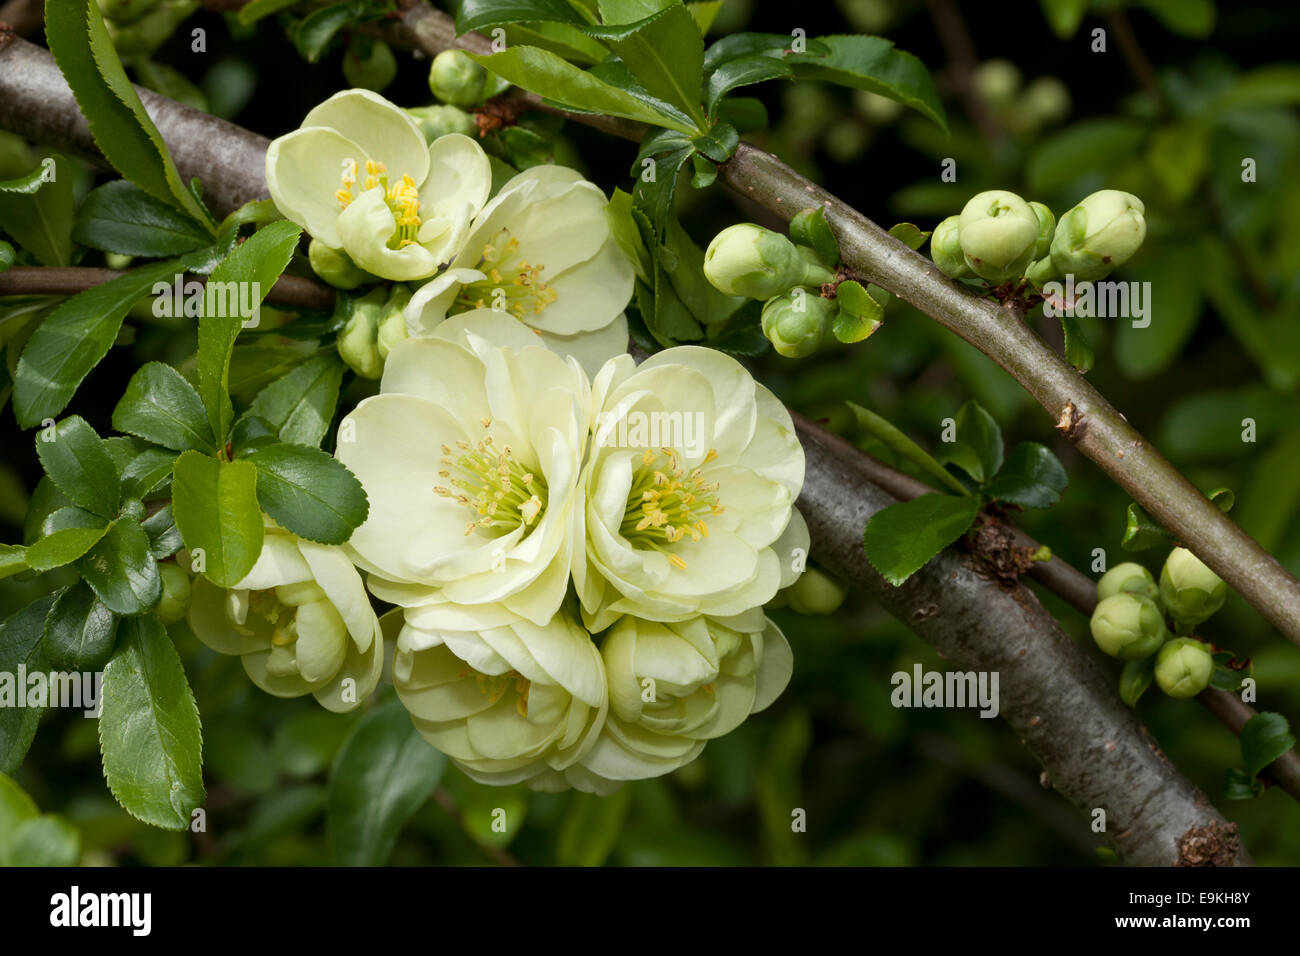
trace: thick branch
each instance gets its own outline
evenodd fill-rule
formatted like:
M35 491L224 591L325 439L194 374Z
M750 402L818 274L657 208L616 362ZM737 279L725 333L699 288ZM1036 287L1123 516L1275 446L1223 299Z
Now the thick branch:
M800 428L807 456L807 478L800 504L808 519L818 559L852 583L867 591L962 669L1000 672L1001 711L1046 769L1056 789L1082 810L1107 809L1108 838L1127 862L1149 865L1183 863L1188 840L1210 838L1232 851L1214 858L1248 864L1250 856L1236 844L1235 828L1163 756L1090 659L1067 638L1030 592L1019 586L1005 591L953 552L947 551L898 589L889 585L866 562L860 542L868 516L895 501L852 463L840 459L834 450L835 439L815 427ZM150 94L145 100L183 175L222 185L207 192L220 213L266 193L262 170L266 139ZM0 52L0 125L89 156L95 155L76 104L48 54L18 39Z

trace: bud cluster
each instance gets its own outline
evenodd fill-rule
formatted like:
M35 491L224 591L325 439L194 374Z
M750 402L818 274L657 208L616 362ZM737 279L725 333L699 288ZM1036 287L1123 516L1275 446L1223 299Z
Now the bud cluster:
M1195 696L1209 684L1215 666L1210 648L1189 633L1220 608L1226 596L1227 584L1185 548L1174 548L1167 558L1158 584L1146 567L1128 561L1108 571L1097 583L1098 602L1089 625L1096 645L1107 655L1131 662L1144 661L1156 654L1150 675L1167 695L1180 698Z
M408 327L403 311L413 295L411 290L403 284L395 284L390 287L378 287L354 301L352 312L338 336L337 345L340 358L362 378L380 379L388 355L395 344L408 337Z

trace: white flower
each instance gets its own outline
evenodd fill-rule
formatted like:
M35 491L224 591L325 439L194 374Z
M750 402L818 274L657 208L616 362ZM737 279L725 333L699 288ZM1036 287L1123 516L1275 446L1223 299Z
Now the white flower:
M367 519L347 544L360 566L371 573L370 590L383 600L420 611L419 625L472 629L503 625L517 615L543 627L555 616L566 593L574 548L581 541L578 481L590 430L590 389L580 366L540 346L535 334L508 315L478 309L442 323L429 338L407 339L395 345L386 362L379 395L366 399L341 423L336 454L362 482L371 504Z
M393 667L394 686L419 732L470 777L485 784L509 784L526 781L552 786L590 749L604 722L608 700L601 657L587 633L563 610L542 627L518 618L508 624L469 631L423 629L408 622L399 634Z
M629 616L622 617L604 638L601 650L608 681L610 704L604 727L593 748L581 759L581 769L569 775L575 786L607 793L613 783L664 775L695 759L708 741L730 733L751 714L767 708L786 687L792 673L792 652L780 630L758 608L727 620L700 616L678 623L655 623Z
M338 93L309 112L300 129L272 141L266 155L266 180L277 209L327 247L344 250L356 265L382 278L404 282L427 278L459 253L471 223L490 195L491 173L488 159L476 141L459 134L444 135L428 146L418 125L407 113L374 92L352 88Z
M682 621L700 614L726 617L746 612L769 601L780 587L793 583L806 557L809 535L793 504L804 482L804 456L787 410L734 359L708 348L680 347L661 352L637 367L628 355L610 360L592 383L595 441L583 478L586 551L575 556L574 579L588 628L599 633L623 613L657 621Z
M219 653L239 656L247 674L260 689L279 697L299 697L311 692L322 706L337 713L352 710L374 690L383 668L383 637L360 575L342 549L304 540L275 527L268 527L260 555L251 572L231 589L221 589L200 574L194 581L188 622L201 642Z
M540 165L526 170L507 182L477 217L452 266L417 290L405 312L413 336L429 335L446 316L472 309L494 308L508 312L539 332L547 345L562 354L575 354L592 372L603 360L627 350L627 327L623 311L633 291L634 269L609 229L604 193L574 170L562 166Z

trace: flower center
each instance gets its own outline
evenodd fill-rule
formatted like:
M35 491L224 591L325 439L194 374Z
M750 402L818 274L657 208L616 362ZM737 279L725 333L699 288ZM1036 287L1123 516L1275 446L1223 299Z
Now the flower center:
M434 491L440 496L450 498L467 507L475 517L466 527L466 537L481 527L497 538L519 527L531 527L545 508L547 488L544 479L532 473L514 457L509 446L497 451L490 433L474 445L467 441L457 441L458 454L446 445L442 446L444 468L438 473L448 484L435 486ZM486 431L491 427L491 418L480 421Z
M273 646L287 646L297 641L297 608L281 601L277 595L275 589L250 592L248 609L249 615L255 615L270 623L273 627L271 642Z
M386 167L383 163L367 160L363 192L380 187L384 192L384 198L397 223L397 228L387 243L388 248L397 249L417 242L419 229L422 224L418 188L410 176L404 174L396 185L389 187ZM355 160L349 160L344 164L340 189L334 194L341 208L345 208L352 202L352 187L357 184L358 168Z
M490 703L494 704L512 688L516 694L516 710L521 717L526 718L528 711L528 695L532 683L514 669L502 675L487 675L467 667L458 676L465 678L473 675L480 692L488 697Z
M475 268L485 274L485 278L462 286L450 311L457 312L486 307L510 312L522 320L526 315L540 313L557 298L554 289L541 280L544 265L533 265L519 257L519 240L510 236L508 229L503 229L483 249Z
M620 532L635 548L662 551L674 567L685 569L686 563L679 555L666 551L664 545L680 541L688 536L695 542L708 535L706 516L720 514L725 510L716 493L721 484L706 481L700 467L685 475L675 449L661 448L658 453L646 448L641 460L643 467L636 473L628 496L626 509ZM705 462L717 459L716 450L710 449Z

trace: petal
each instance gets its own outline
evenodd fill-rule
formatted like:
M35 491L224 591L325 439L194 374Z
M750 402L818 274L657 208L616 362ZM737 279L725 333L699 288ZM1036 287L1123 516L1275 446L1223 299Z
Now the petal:
M341 548L304 540L299 542L299 548L314 577L345 624L348 632L360 653L367 651L377 631L378 621L365 590L360 574Z
M776 624L769 620L762 636L762 661L758 672L753 712L764 710L785 690L791 678L793 669L793 655L789 643Z
M299 539L289 534L281 533L275 534L269 533L264 536L262 549L253 567L245 577L234 586L238 589L261 590L313 580L312 571L299 549Z
M416 180L420 185L422 211L425 206L425 195L429 196L429 208L440 216L459 211L462 203L469 206L469 214L465 225L481 210L490 193L492 177L491 166L487 156L479 144L468 137L460 134L449 134L437 138L429 147L429 172L423 180Z
M344 209L337 219L337 231L342 247L359 267L380 277L397 281L414 281L432 276L440 264L426 248L413 242L398 249L389 248L388 243L397 228L397 223L387 203L382 188L377 187L364 192Z
M297 610L295 617L298 635L294 648L299 673L308 683L317 684L332 677L342 664L348 647L347 630L342 618L329 601L318 601L304 605Z
M627 320L623 313L619 313L611 322L597 330L569 335L558 335L539 329L541 341L551 350L559 354L576 358L588 376L595 376L609 359L627 352L629 339Z
M625 309L632 295L634 279L633 265L611 237L592 257L552 277L542 276L556 293L556 298L539 313L526 314L524 318L531 325L543 331L565 335L604 328Z
M409 175L416 184L423 182L429 172L430 158L425 139L418 125L407 113L383 97L369 90L349 89L337 93L311 110L303 120L302 128L328 127L353 142L366 144L370 158L385 164L391 183L399 180L402 175ZM364 174L364 161L360 167Z
M478 270L467 268L452 268L444 271L420 287L414 294L403 311L411 335L417 337L428 336L443 322L462 285L484 279L484 274Z
M335 193L341 188L343 170L353 162L363 169L369 156L355 142L332 130L320 127L295 131L272 141L266 153L265 173L270 195L279 211L329 247L337 249L343 245L335 225L342 209Z

